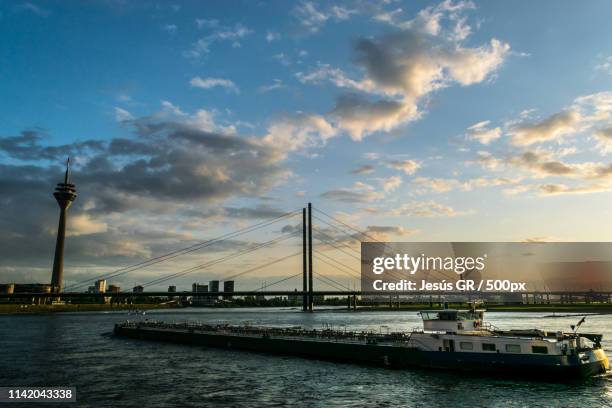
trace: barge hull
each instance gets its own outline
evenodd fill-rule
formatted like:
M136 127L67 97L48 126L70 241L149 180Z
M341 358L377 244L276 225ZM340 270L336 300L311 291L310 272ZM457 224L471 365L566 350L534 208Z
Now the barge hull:
M554 381L564 381L591 376L606 372L607 360L602 361L582 362L577 356L521 355L498 353L484 354L480 353L425 351L403 345L379 344L369 344L365 342L353 342L326 340L311 338L287 338L256 336L251 336L172 329L164 329L141 327L129 327L117 325L114 331L115 335L130 338L220 348L240 350L271 354L290 355L314 359L381 366L393 368L429 368L459 371L473 371L498 375L510 375L528 377L549 378Z

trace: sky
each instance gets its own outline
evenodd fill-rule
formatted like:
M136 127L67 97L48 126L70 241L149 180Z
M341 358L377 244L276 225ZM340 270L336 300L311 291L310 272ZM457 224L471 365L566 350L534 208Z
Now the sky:
M310 201L316 209L316 285L326 288L357 285L359 240L428 241L612 241L612 29L608 20L612 7L609 1L480 2L476 1L314 1L156 2L120 0L69 2L35 0L2 2L0 15L0 282L49 282L59 212L51 194L69 155L72 161L72 177L79 195L69 213L65 274L66 285L90 281L93 277L290 213L273 224L154 266L116 276L108 281L127 288L227 256L255 244L300 231L300 210ZM146 287L163 290L170 283L187 290L191 283L225 278L294 253L302 248L299 237L291 237L250 254ZM237 278L236 289L250 289L300 273L301 259L298 255ZM298 275L269 289L300 287ZM359 237L347 224L368 234Z

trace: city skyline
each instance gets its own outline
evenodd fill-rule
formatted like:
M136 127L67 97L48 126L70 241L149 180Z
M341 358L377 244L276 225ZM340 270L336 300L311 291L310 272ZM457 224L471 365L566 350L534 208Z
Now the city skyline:
M75 7L62 3L34 1L0 5L2 76L8 78L0 89L2 101L0 133L0 183L3 201L0 273L4 281L49 281L57 226L57 206L50 193L62 177L62 165L68 155L74 159L72 179L80 191L68 218L64 278L70 284L304 207L307 202L379 239L402 241L612 241L609 201L612 197L612 47L607 20L612 4L598 0L580 5L567 1L496 3L460 1L426 2L240 2L229 12L225 3L92 2ZM258 241L296 230L302 219L299 215L266 231L197 253L176 264L158 265L115 282L123 287L131 287ZM197 272L169 285L187 286L194 282L221 279L235 270L255 266L301 248L301 236L256 256L209 272ZM263 280L302 271L299 256L245 283L255 288ZM318 229L334 237L337 232L316 220ZM339 253L339 258L358 269L358 262ZM299 275L287 288L301 287Z

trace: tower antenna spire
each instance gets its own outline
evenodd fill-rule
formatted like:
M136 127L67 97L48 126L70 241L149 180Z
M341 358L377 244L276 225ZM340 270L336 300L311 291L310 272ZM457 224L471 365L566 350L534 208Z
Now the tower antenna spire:
M64 184L68 184L69 180L70 172L70 157L68 156L66 163L66 167Z

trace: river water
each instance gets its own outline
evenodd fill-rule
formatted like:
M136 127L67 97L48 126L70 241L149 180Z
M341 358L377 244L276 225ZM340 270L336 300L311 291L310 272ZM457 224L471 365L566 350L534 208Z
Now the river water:
M115 323L131 317L124 312L96 312L25 316L0 316L0 348L4 356L0 366L0 386L72 386L77 388L77 403L65 404L72 407L171 407L248 406L373 407L397 406L414 407L612 407L612 379L599 377L578 383L558 384L548 382L516 381L426 370L393 370L288 357L114 338L110 333ZM415 312L347 312L343 310L302 313L294 309L202 309L159 310L147 312L147 318L169 321L189 321L242 323L248 320L254 324L319 328L326 324L338 328L400 331L420 326L420 320ZM526 313L488 313L485 319L501 328L539 328L549 330L568 329L579 317L543 318L544 314ZM612 357L612 315L588 316L582 331L604 333L604 348Z

